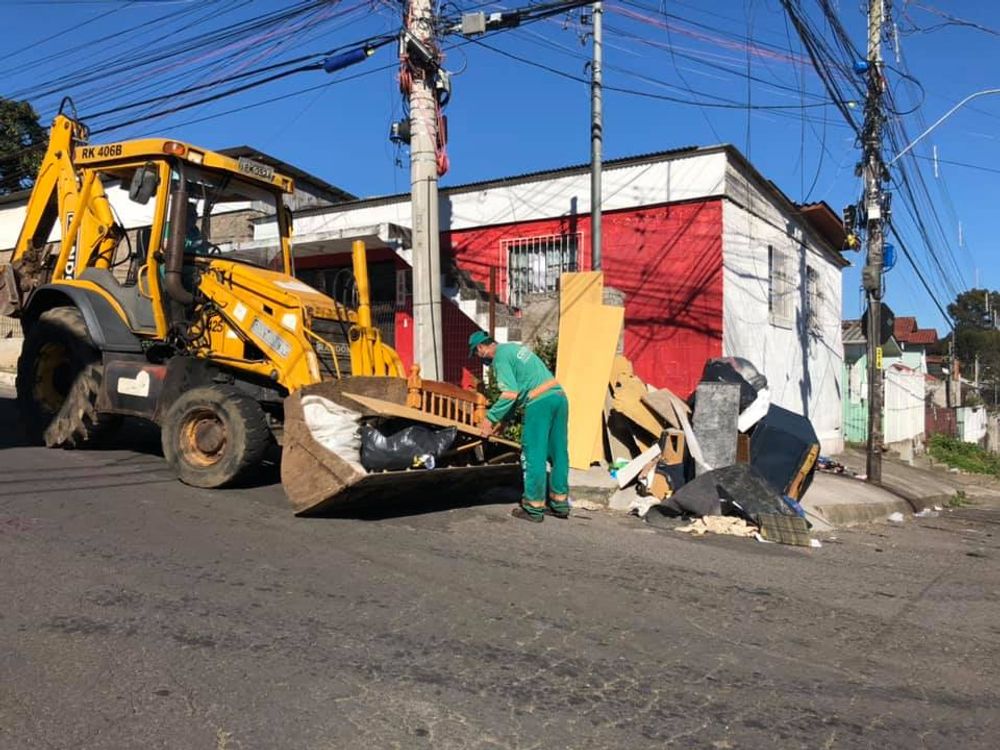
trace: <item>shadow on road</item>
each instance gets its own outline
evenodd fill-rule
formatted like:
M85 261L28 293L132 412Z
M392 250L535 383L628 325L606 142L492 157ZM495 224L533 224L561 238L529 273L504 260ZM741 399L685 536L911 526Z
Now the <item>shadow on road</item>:
M325 519L348 519L368 521L376 521L438 513L457 509L493 505L511 505L519 501L521 492L519 487L507 486L498 486L485 489L474 497L467 494L429 493L415 493L402 497L388 497L368 500L305 516L306 518Z
M156 426L142 420L126 418L120 429L97 445L86 447L86 453L94 456L95 465L50 477L49 482L57 486L47 491L71 490L73 484L102 477L106 484L90 485L89 489L99 489L161 483L177 480L147 476L153 467L141 457L162 458L159 430ZM517 502L521 493L518 487L498 486L484 488L475 492L441 489L388 495L310 515L311 518L335 518L374 521L444 512L461 508L501 504L509 505ZM20 425L15 399L0 397L0 450L33 446ZM259 467L243 481L226 489L230 491L251 490L272 487L280 483L281 450L276 445L268 453ZM14 465L4 468L4 490L0 495L20 494L39 480L37 467L20 470ZM127 451L137 455L114 456L115 451ZM170 471L164 463L163 471Z
M0 397L0 450L7 448L24 447L30 444L20 425L15 401L12 397L8 398Z
M96 445L87 447L87 451L128 450L139 453L162 456L158 428L142 420L126 418L119 429ZM11 397L0 397L0 449L22 447L36 445L29 440L22 427L15 399Z

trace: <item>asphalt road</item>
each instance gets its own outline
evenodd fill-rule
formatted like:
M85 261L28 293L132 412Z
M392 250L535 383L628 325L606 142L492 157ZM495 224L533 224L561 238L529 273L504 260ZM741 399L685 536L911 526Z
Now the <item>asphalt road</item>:
M150 432L130 430L116 448L99 451L50 451L24 446L14 427L12 402L0 399L0 740L1 748L663 748L995 748L1000 734L1000 550L996 512L973 509L888 527L838 533L819 550L806 550L731 538L700 538L644 527L638 520L592 512L534 526L508 518L506 504L477 497L427 503L407 498L365 516L295 519L268 469L255 487L213 492L184 487L167 473Z

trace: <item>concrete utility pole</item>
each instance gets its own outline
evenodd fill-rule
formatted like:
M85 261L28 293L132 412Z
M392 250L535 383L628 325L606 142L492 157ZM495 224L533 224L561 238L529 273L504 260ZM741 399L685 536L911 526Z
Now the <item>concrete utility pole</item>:
M881 45L883 22L883 0L869 0L867 91L863 137L867 244L867 264L863 271L863 285L867 294L868 319L866 332L869 388L868 410L867 479L871 483L880 484L882 475L883 407L883 385L880 356L877 362L877 352L881 351L880 334L884 238L883 199L882 185L886 168L882 160L883 88Z
M438 120L436 84L438 52L432 0L410 0L407 30L412 38L435 58L430 60L414 54L410 55L413 78L409 95L411 136L410 153L411 165L412 241L414 340L414 361L421 366L423 378L438 380L443 377L443 360L441 302L441 280L437 158Z
M602 156L603 134L602 95L602 51L603 35L602 28L603 2L594 2L593 7L593 57L591 67L592 78L591 87L591 108L592 112L591 133L591 204L592 268L599 271L602 267Z

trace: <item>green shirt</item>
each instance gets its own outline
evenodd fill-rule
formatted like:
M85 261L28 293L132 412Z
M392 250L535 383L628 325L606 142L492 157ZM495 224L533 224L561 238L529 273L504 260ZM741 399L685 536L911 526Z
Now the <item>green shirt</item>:
M518 343L503 343L497 345L492 367L494 378L501 392L500 396L487 413L487 418L495 424L500 422L517 403L526 400L528 393L544 383L554 379L554 376L541 360L530 348Z

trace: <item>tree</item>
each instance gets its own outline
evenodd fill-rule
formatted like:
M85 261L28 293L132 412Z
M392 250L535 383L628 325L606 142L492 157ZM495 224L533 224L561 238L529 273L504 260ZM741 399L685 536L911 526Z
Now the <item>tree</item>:
M47 134L39 122L38 116L31 104L26 101L17 101L0 97L0 196L31 186L36 175L47 145Z
M972 289L958 295L954 303L948 305L948 312L954 320L954 343L955 355L961 363L963 378L972 379L978 359L980 383L996 384L1000 379L1000 330L994 324L994 317L1000 325L1000 292L981 289ZM994 390L992 387L985 392L991 402Z
M972 289L958 295L956 301L948 305L948 312L955 323L956 332L964 328L994 329L992 312L997 309L997 317L1000 322L1000 292L981 289Z

